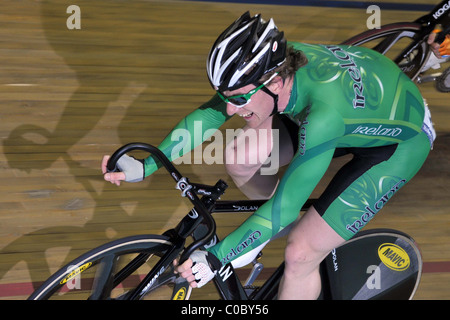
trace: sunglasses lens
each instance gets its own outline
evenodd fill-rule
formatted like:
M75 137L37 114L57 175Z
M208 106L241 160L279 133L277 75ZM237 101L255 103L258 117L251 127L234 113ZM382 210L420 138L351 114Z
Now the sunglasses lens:
M248 103L248 100L244 97L231 97L227 99L229 100L228 101L233 104L237 106L242 106Z

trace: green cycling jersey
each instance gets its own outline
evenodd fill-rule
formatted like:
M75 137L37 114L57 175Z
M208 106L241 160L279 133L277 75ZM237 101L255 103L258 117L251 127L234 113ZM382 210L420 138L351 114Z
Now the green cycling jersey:
M295 49L300 50L308 57L308 63L296 72L289 102L283 113L299 126L297 151L272 198L262 206L242 225L222 241L208 249L225 264L234 260L254 249L260 248L297 218L301 208L326 172L329 166L336 148L367 148L400 144L420 138L421 143L432 141L433 137L423 130L425 110L423 98L415 84L389 59L378 53L366 48L335 45L316 45L300 43L290 43ZM212 99L185 117L158 147L172 160L193 149L214 133L229 117L226 112L226 105L216 94ZM190 139L171 139L174 130L181 129L193 133L197 121L201 121L201 139L195 139L193 134L189 135ZM159 167L150 156L145 161L145 175L150 175ZM344 227L336 226L329 222L344 238L350 238ZM417 163L417 171L424 162L418 158Z

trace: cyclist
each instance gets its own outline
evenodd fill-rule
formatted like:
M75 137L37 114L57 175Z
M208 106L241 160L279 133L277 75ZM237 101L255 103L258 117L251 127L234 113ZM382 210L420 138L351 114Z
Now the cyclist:
M436 37L439 32L435 32L431 33L428 39L428 43L430 46L433 52L436 56L438 58L446 58L450 57L450 27L447 32L443 42L440 44L436 43L435 40ZM439 31L442 32L444 31Z
M426 159L435 137L429 112L417 87L391 60L366 48L331 45L317 45L288 42L272 20L264 21L260 15L251 16L247 11L223 32L215 42L207 59L207 74L216 94L206 103L185 117L158 146L172 160L201 143L191 135L181 141L172 138L175 129L183 129L193 133L196 122L202 124L202 139L206 139L217 129L234 114L242 117L246 123L240 135L226 145L225 168L242 192L251 198L270 198L267 202L226 238L205 251L197 251L177 270L195 287L200 287L214 277L219 266L231 263L236 267L247 265L270 240L291 227L285 251L285 271L279 293L279 299L316 299L320 292L319 264L330 251L355 235L386 203L396 192L416 174ZM107 155L102 164L105 180L118 184L122 181L139 181L156 171L159 165L150 157L141 161L124 155L118 164L122 172L106 173ZM352 153L352 157L337 173L317 201L303 216L299 217L300 209L325 174L333 157ZM280 152L279 165L289 165L280 181L276 175L265 172L268 158L276 152ZM244 149L239 149L252 131L261 133L258 143L246 144ZM234 160L238 150L245 150L246 162L242 164Z
M429 44L432 51L435 57L434 60L431 56L429 60L434 61L427 63L432 68L434 63L438 65L443 62L450 57L450 13L448 13L442 17L442 24L438 24L431 33L428 38L427 43ZM440 43L435 42L436 38L441 32L445 36L444 40ZM447 26L444 29L443 25Z

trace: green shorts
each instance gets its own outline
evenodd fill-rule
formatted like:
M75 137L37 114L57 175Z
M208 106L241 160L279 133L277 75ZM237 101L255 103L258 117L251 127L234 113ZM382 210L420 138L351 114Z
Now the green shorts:
M399 144L373 148L357 148L337 149L342 154L351 153L355 156L347 164L343 166L333 179L330 184L318 200L314 207L328 224L341 236L346 240L350 239L370 221L392 197L404 185L417 173L425 161L430 150L430 140L427 134L423 131L411 139Z

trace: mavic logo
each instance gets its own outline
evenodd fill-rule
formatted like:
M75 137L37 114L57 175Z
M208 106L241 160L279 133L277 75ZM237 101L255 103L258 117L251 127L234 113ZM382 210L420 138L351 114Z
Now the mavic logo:
M405 250L399 246L391 243L386 243L381 245L378 249L378 254L382 262L389 268L396 271L403 271L409 268L410 264L410 260L409 256Z

